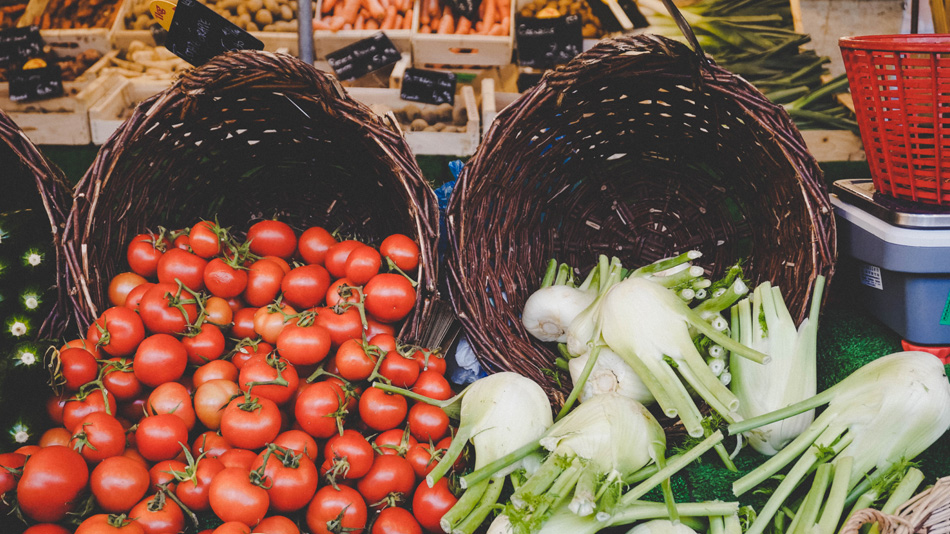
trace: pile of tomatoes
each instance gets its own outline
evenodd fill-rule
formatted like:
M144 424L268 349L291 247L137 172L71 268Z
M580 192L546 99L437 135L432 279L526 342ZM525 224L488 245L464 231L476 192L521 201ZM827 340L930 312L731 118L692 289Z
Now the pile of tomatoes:
M379 381L440 401L454 395L439 353L396 342L396 326L415 308L416 291L409 274L419 271L419 248L409 237L393 233L375 247L354 239L339 240L322 227L310 227L300 233L281 221L263 220L253 224L241 239L212 221L201 221L187 230L136 235L127 246L128 271L115 276L109 286L110 307L101 313L83 338L70 341L57 350L55 381L61 392L51 396L46 408L56 425L44 433L39 442L0 456L0 506L16 507L30 534L72 532L81 534L203 532L224 533L411 534L441 531L438 520L457 501L446 477L430 488L424 479L451 441L452 423L442 409L373 387Z

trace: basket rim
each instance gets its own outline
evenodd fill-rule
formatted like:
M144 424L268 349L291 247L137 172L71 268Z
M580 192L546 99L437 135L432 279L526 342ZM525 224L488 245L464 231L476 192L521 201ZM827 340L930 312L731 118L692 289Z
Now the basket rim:
M937 53L950 53L950 34L882 34L878 35L845 36L840 38L838 43L840 48L855 50L878 51Z

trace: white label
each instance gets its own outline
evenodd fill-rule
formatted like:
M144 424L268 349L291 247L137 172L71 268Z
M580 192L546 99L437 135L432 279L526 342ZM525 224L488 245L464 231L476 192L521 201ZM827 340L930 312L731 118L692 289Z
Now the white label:
M875 289L884 290L882 280L881 271L879 267L867 264L863 264L860 273L860 280L862 284Z

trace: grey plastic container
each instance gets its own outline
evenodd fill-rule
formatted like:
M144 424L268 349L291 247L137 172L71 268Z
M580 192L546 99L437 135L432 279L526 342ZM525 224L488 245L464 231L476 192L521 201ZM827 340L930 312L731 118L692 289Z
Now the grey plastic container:
M910 227L906 219L901 219L899 214L891 219L902 223L904 227L884 220L853 204L846 202L840 195L831 195L836 216L839 250L842 260L838 275L854 282L855 296L870 313L911 343L926 345L950 345L950 229L934 218L926 218L921 221L921 227Z

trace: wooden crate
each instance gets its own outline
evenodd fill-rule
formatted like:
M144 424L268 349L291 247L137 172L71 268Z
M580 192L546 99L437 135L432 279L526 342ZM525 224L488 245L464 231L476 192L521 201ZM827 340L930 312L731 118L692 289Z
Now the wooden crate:
M473 88L469 85L464 85L456 99L460 99L466 107L467 117L466 132L457 133L409 131L403 133L414 155L428 155L469 156L475 153L481 137L479 112ZM376 103L395 109L411 103L400 98L398 89L352 87L346 90L353 98L372 107ZM433 107L433 105L415 103L422 109Z
M46 44L62 56L74 56L87 49L94 49L105 55L112 49L112 28L92 28L90 29L56 29L40 30L41 36Z
M336 32L328 30L314 30L314 49L315 57L319 59L325 59L327 55L346 46L376 34L379 30L341 30ZM411 53L411 35L418 27L418 18L419 2L416 0L413 4L413 17L410 29L388 30L382 30L400 52L406 54ZM316 18L320 19L323 1L319 0L315 5Z
M93 104L88 110L91 142L97 145L103 144L124 122L131 114L132 109L140 102L166 89L170 84L153 80L141 79L130 79L115 75L105 84L112 88Z
M516 2L512 1L510 5L510 25L509 34L504 36L437 34L424 34L418 32L418 25L412 35L412 53L414 65L422 67L439 66L488 67L511 64L513 57Z

